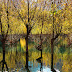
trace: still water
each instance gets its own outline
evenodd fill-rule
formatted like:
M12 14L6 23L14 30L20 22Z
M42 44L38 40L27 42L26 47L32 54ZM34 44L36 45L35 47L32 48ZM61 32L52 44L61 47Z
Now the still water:
M28 68L24 67L26 66L26 51L25 51L26 49L25 44L25 40L20 40L17 44L13 45L7 45L5 51L5 61L7 65L9 72L52 72L51 69L51 50L49 46L46 46L48 45L44 43L42 47L43 47L42 59L39 60L37 59L41 57L41 52L36 49L35 46L36 44L32 42L29 42L29 46L28 44L29 49L28 58L29 58L28 63ZM63 49L56 47L55 46L54 53L54 67L56 71L57 72L72 72L72 52L67 48L63 48ZM0 61L4 60L3 59L3 55L2 48L0 45ZM2 64L4 63L0 63L0 72L2 71ZM4 65L4 71L6 72L6 65Z

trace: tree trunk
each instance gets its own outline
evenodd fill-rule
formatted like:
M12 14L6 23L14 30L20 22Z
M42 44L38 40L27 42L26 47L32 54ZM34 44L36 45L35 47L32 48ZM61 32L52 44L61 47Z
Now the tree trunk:
M28 36L26 39L26 67L28 67Z
M2 44L3 52L3 59L5 62L5 42L6 41L2 40Z
M2 66L2 70L3 72L4 64L5 64L8 72L8 69L7 65L5 61L5 39L3 39L2 42L3 54L3 58L2 62L3 62Z
M42 57L42 49L41 51L41 59Z
M40 72L42 71L42 68L43 64L41 60L41 63Z
M3 53L3 59L2 70L3 71L5 59L5 41L3 39L2 43Z
M42 29L41 31L40 39L41 41L41 59L42 57Z
M27 26L27 31L26 42L26 68L28 68L28 24Z
M54 40L52 38L51 40L51 70L53 70L53 53L54 45L53 44Z

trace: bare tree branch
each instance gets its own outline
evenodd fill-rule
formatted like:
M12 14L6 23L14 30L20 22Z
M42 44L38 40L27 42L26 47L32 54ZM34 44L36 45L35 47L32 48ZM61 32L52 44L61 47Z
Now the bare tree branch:
M32 22L33 18L34 19L37 6L37 3L34 10L33 17L31 18L30 16Z
M23 22L24 22L23 18L17 9L17 8L13 2L14 9L15 8L16 9L19 15L19 16Z

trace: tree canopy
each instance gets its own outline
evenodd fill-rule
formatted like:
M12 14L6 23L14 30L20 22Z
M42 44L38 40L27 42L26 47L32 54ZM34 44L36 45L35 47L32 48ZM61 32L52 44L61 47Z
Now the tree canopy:
M31 31L32 34L38 34L42 33L40 32L42 28L43 35L44 34L52 34L53 25L52 21L53 23L53 11L54 13L54 29L55 33L60 31L61 25L62 27L62 33L66 34L71 33L72 33L72 28L71 13L72 15L71 10L71 4L69 3L64 3L64 1L62 5L61 3L61 5L57 3L53 4L52 5L50 1L43 1L37 0L38 1L31 0L29 5L29 16L30 20L29 23L29 27L30 27L34 26L33 27ZM19 2L14 2L12 1L8 3L9 17L9 26L10 24L9 34L22 34L26 33L26 24L28 24L28 19L27 21L28 15L27 11L28 13L27 6L28 8L26 0L23 0ZM1 11L0 9L1 17L2 27L4 32L6 33L7 29L7 16L6 12L7 8L7 5L3 0L1 4L0 3L1 7ZM49 8L48 6L49 2L50 2ZM43 23L43 29L42 26L42 21ZM61 9L58 8L61 7ZM0 31L1 33L1 29Z

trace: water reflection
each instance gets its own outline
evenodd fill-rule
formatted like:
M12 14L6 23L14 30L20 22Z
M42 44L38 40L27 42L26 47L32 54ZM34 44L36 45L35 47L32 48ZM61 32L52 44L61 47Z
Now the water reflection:
M3 72L4 68L4 64L6 66L7 72L8 70L7 62L5 60L5 45L3 48L3 58L1 62L0 63L1 65L2 63L2 72Z
M42 58L41 56L41 52L39 51L35 48L34 49L34 44L33 43L29 43L29 50L28 54L26 55L26 51L24 50L27 48L23 49L21 47L20 42L18 42L18 43L15 47L15 45L11 47L6 47L6 51L2 50L4 51L3 54L0 50L0 60L2 60L1 63L1 67L0 65L1 70L4 70L3 63L6 67L6 70L9 70L9 72L13 71L24 72L52 72L50 66L51 68L51 53L47 51L49 50L46 48L43 49L42 54ZM71 66L72 62L71 64L72 55L71 52L68 56L68 49L65 49L64 52L60 53L58 49L59 48L55 48L55 52L57 53L54 53L54 60L53 58L54 64L54 68L57 72L57 70L63 72L71 72ZM26 67L26 63L27 61L28 65ZM26 59L26 56L28 57L28 59ZM45 46L43 43L44 47L45 47ZM62 47L61 45L60 49Z
M27 51L26 53L26 63L25 67L27 71L28 72L30 72L28 62L29 57L28 59L29 56Z
M40 71L42 71L43 64L42 61L42 57L38 57L40 58L36 59L38 63L40 63L41 64Z

